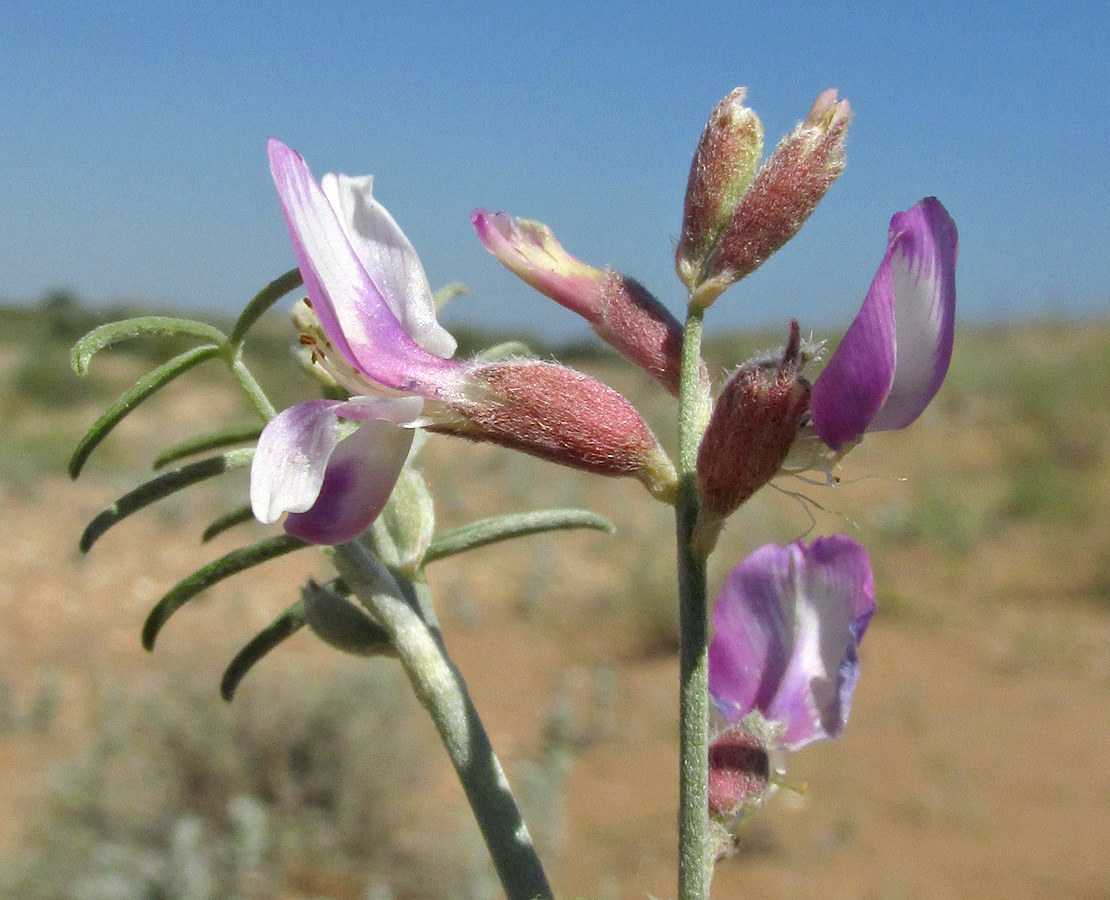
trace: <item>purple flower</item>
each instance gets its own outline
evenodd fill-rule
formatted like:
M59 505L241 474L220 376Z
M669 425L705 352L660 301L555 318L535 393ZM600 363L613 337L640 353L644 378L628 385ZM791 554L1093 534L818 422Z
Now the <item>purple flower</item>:
M427 422L426 404L438 408L464 397L467 365L449 359L455 348L454 339L437 323L431 290L416 252L388 212L371 196L372 179L327 174L318 186L300 155L274 139L267 144L271 169L310 302L313 322L303 340L312 346L315 361L353 395L349 401L315 400L286 409L267 425L260 439L251 472L251 505L258 520L271 524L287 511L286 532L317 543L339 543L354 537L372 523L387 501L412 444L413 426ZM359 424L348 436L340 419Z
M937 393L948 369L953 345L955 302L955 273L958 245L957 227L939 200L930 197L891 218L887 249L860 311L830 360L813 385L810 406L812 426L823 442L836 452L860 440L865 431L901 429L914 421Z
M732 570L717 600L714 618L716 633L709 650L709 690L722 716L736 724L756 710L777 735L776 745L792 752L808 744L837 736L846 724L852 694L859 675L858 647L875 608L873 578L867 553L860 544L841 534L787 546L765 545Z
M661 498L674 494L674 467L641 417L623 395L568 367L529 359L457 361L450 358L456 342L436 321L434 300L418 256L391 216L371 195L371 179L326 175L318 185L301 157L276 139L268 144L271 170L310 302L297 311L303 343L310 348L314 363L352 395L348 401L314 400L286 409L267 424L260 438L251 473L251 504L256 517L268 525L287 513L285 532L312 542L334 544L349 540L371 525L387 501L410 451L414 427L424 427L500 444L561 463L607 475L634 475Z

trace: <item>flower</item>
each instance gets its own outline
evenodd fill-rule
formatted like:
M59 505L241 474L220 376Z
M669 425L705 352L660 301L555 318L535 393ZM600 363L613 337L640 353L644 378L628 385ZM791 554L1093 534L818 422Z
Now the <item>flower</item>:
M769 726L778 746L789 751L839 735L847 721L851 699L859 674L858 647L875 608L873 577L867 553L860 544L841 534L787 546L765 545L736 566L726 580L717 599L714 617L716 633L709 649L709 691L720 713L731 723L739 723L756 711Z
M865 431L898 429L911 425L937 393L948 369L953 346L956 293L954 281L959 242L956 226L939 200L929 196L904 212L896 213L891 220L886 252L859 312L831 359L812 385L810 412L813 429L825 445L837 452L859 441Z
M303 341L311 345L315 361L354 396L348 401L314 400L284 410L267 425L259 441L251 473L251 505L257 518L268 525L287 512L286 532L316 543L338 543L354 537L372 523L387 501L411 447L413 426L422 422L425 398L447 403L464 395L462 366L450 359L456 342L437 322L431 290L416 252L389 213L372 195L372 179L327 174L318 186L301 157L277 140L268 143L271 168L311 305ZM348 436L341 419L361 424Z
M505 212L492 213L483 208L472 211L471 220L478 236L490 253L506 268L536 290L586 319L598 336L661 382L670 392L677 395L683 327L660 302L637 281L612 269L600 270L587 265L571 255L561 246L548 226L540 222L514 217Z
M286 409L267 424L260 438L251 473L251 505L258 520L272 524L286 512L285 531L315 543L342 543L371 525L384 506L407 458L414 428L421 426L503 444L547 459L608 475L634 475L660 497L669 497L676 481L673 466L645 422L622 395L573 369L534 360L451 360L456 343L436 322L434 301L418 256L388 212L371 197L371 179L328 175L318 185L301 156L277 140L268 142L270 166L311 307L311 316L301 309L302 341L312 349L314 362L352 395L349 400L314 400Z

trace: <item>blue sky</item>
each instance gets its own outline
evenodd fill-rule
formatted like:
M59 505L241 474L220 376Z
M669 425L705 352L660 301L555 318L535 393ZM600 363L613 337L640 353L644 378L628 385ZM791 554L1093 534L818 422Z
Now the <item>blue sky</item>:
M612 265L639 278L677 313L684 302L672 256L689 163L708 112L733 86L744 85L765 126L768 149L805 114L820 90L835 85L854 108L846 170L799 236L764 267L717 302L711 325L782 325L791 314L815 329L848 324L883 253L889 216L929 193L942 198L960 227L959 311L966 320L1110 312L1110 14L1107 3L688 3L680 16L672 4L583 4L272 3L183 3L10 4L0 24L0 299L32 300L61 285L96 303L138 298L152 303L231 312L294 262L266 165L265 138L275 135L301 152L315 172L375 173L375 190L419 249L433 285L462 279L473 293L453 303L447 322L476 322L566 336L579 327L572 316L515 282L481 247L469 226L469 210L478 205L546 221L569 251L594 265Z

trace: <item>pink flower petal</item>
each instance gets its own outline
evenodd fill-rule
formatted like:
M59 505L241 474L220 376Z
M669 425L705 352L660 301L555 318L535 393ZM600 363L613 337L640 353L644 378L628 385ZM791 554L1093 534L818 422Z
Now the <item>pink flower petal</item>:
M449 392L458 373L458 366L425 350L405 331L349 243L346 233L326 195L313 178L301 156L273 138L268 143L271 170L305 286L325 333L340 352L370 379L386 387L437 397Z
M423 403L419 398L381 399L355 398L350 401L313 400L286 409L268 423L260 437L252 465L250 496L254 515L265 524L273 523L284 513L290 513L285 530L317 543L334 543L329 537L345 533L378 506L378 513L387 500L412 442L412 429L396 427L418 419ZM354 434L341 441L340 417L367 422ZM375 511L363 529L377 516Z
M425 271L414 248L388 211L372 195L373 176L352 177L327 173L321 180L321 188L337 215L351 246L365 270L408 335L427 351L443 358L449 358L455 353L456 341L437 321L435 303Z
M382 421L370 421L361 425L357 431L340 442L332 455L317 499L308 511L289 514L284 524L286 533L313 543L324 544L339 544L351 540L371 526L386 504L403 467L412 443L414 433L413 429L399 428Z
M341 427L336 410L342 401L314 400L291 407L281 412L268 423L260 436L252 464L250 493L252 509L256 518L266 525L275 522L286 512L302 512L310 508L319 494L327 463L340 439Z

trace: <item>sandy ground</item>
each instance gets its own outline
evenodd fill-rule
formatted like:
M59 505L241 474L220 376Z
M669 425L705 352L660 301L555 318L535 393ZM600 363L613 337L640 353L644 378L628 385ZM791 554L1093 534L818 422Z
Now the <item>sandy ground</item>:
M957 561L920 541L876 549L881 610L863 646L862 677L844 738L797 753L788 763L787 781L805 793L780 792L752 819L744 853L719 865L713 889L716 897L913 898L1110 898L1110 604L1089 601L1093 547L1107 547L1107 517L1101 512L1074 541L1051 540L1031 525L987 535ZM559 896L674 897L677 659L645 646L623 596L650 555L669 556L667 511L650 505L639 486L559 474L499 450L443 441L428 447L426 462L445 526L500 510L578 502L612 515L623 531L615 538L590 535L549 536L437 564L431 572L449 644L510 773L539 757L551 706L561 697L585 727L568 769L560 808L550 815L551 871ZM164 511L146 511L109 532L86 558L74 550L83 524L139 476L93 469L86 482L50 477L28 490L0 489L0 669L17 706L30 702L46 673L60 685L60 710L41 735L12 730L0 736L0 846L14 854L46 773L82 745L91 694L105 678L148 685L167 680L183 665L208 668L215 692L221 662L290 600L306 573L325 571L312 551L293 555L219 586L171 620L153 656L141 650L137 633L149 607L181 576L239 542L231 534L202 549L194 538L217 507L213 494L172 500ZM856 474L875 466L879 477L814 495L868 532L867 510L901 502L913 489L894 478L913 473L923 454L952 440L952 422L940 416L923 422L911 441L860 448ZM712 575L716 583L739 553L774 534L787 541L807 523L788 499L771 496L740 517L726 536ZM145 446L167 428L196 420L226 400L184 390L111 440ZM330 677L337 654L301 633L248 676L264 680L279 667L298 667L307 679ZM433 754L444 809L457 809L462 802L445 761ZM975 440L970 435L961 450L964 474L975 469ZM845 530L842 518L818 512L821 531ZM460 817L444 814L450 832Z

